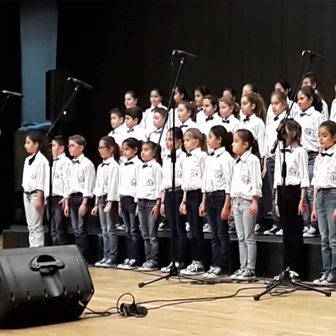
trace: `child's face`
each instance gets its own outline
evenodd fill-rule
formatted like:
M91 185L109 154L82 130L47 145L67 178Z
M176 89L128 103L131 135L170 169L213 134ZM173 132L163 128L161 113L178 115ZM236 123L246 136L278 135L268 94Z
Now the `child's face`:
M36 153L38 150L38 142L35 142L35 143L28 137L26 137L24 146L27 153L31 155Z
M323 149L327 149L331 147L335 144L336 139L336 135L332 135L329 130L325 127L320 127L319 130L319 142L320 144Z
M203 110L205 114L207 117L211 117L215 112L215 108L211 103L209 99L203 99Z
M242 90L242 95L244 95L252 93L252 89L250 85L244 85L243 89Z
M309 86L313 88L315 91L316 86L315 82L314 85L309 77L307 77L305 78L304 79L302 83L302 86Z
M232 93L228 90L224 90L223 93L223 97L232 99L233 97Z
M167 150L172 150L173 148L173 135L171 131L169 132L167 132L166 137L166 146ZM180 148L181 144L181 140L179 139L175 139L175 149L176 149Z
M176 89L175 88L174 96L174 100L177 105L183 100L183 95Z
M162 99L162 98L158 93L156 90L152 90L154 91L151 91L150 97L150 101L152 106L156 107L161 103Z
M233 109L233 108L229 106L229 105L224 102L219 102L220 113L221 117L226 119L227 118L231 115L232 115Z
M199 145L199 141L193 137L191 135L189 132L186 132L184 136L184 146L187 152L189 152L198 147Z
M64 146L60 146L55 140L52 140L52 154L53 158L55 158L59 156L60 154L64 153L65 149Z
M68 146L70 156L74 157L75 158L79 157L83 152L84 148L83 146L78 144L75 141L71 140L70 139Z
M246 152L248 144L241 139L237 133L235 133L232 145L233 153L234 153L239 156L243 155Z
M241 109L243 114L247 116L249 116L253 114L254 113L255 105L250 103L246 96L243 96L241 99Z
M179 104L178 107L178 116L179 120L183 123L184 122L190 118L190 113L191 115L190 110L189 112L184 104Z
M98 150L100 155L103 160L105 160L111 157L113 153L113 147L109 148L104 141L100 140L99 143Z
M131 116L127 115L126 114L125 120L127 127L131 129L132 128L138 124L137 120L138 120L137 118L133 119Z
M124 118L118 116L117 114L113 113L112 113L110 118L111 126L114 129L118 128L120 126L124 123Z
M137 99L133 97L130 93L126 93L125 96L124 102L126 109L136 107L137 105Z
M153 159L154 155L154 151L153 150L148 144L144 144L142 147L141 153L141 157L144 162L147 162Z
M197 107L200 108L203 106L203 97L202 93L198 90L195 90L194 93L194 100Z
M132 148L127 145L128 144L123 144L122 147L123 156L128 160L129 160L135 157L137 153L137 149Z
M299 90L298 97L298 104L301 111L305 111L311 107L312 105L313 97L309 98L300 91Z
M164 119L161 115L160 113L156 112L155 112L153 116L153 123L156 128L159 129L163 127L165 119L164 121Z
M276 94L271 97L271 100L272 110L275 115L279 115L281 113L286 109L286 105L281 101L279 99Z
M207 141L209 148L214 149L220 148L221 146L221 138L217 138L210 130L209 136Z

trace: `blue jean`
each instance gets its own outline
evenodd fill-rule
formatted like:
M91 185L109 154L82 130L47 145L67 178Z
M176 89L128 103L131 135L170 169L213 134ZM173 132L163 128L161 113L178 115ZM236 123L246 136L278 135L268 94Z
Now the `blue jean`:
M202 194L201 190L195 190L193 191L187 191L186 196L186 206L187 218L190 225L191 244L191 248L192 260L197 261L203 261L203 247L204 243L203 226L203 219L199 215L199 207L202 201Z
M257 249L256 245L255 232L254 232L256 221L256 217L251 215L250 208L252 201L240 198L233 198L233 212L236 228L239 245L240 265L241 269L255 270Z
M274 180L275 162L273 158L267 158L267 175L271 189L272 189L272 201L274 202L275 197L276 189L273 189ZM280 225L280 220L278 216L276 215L274 209L273 212L273 223L277 228L281 228Z
M108 214L103 211L107 204L107 196L102 196L99 200L99 215L100 223L102 231L103 239L103 246L104 258L109 259L115 264L117 263L117 259L118 239L116 232L116 227L113 218L115 218L115 214L118 210L118 206L117 202L113 202L111 210Z
M79 216L79 208L82 203L83 199L83 195L80 193L70 194L70 210L71 222L75 238L75 242L77 246L86 260L88 260L89 254L88 232L87 231L87 220L88 216L86 212L85 216Z
M303 215L304 223L305 226L311 226L317 228L319 223L315 222L311 222L311 220L310 220L313 204L313 196L314 190L312 186L310 186L307 190L307 199L309 211L305 214ZM308 165L309 177L310 183L312 180L315 160L318 154L317 152L309 152L308 155Z
M151 213L157 201L155 200L139 199L138 204L138 208L140 224L140 228L144 242L145 248L145 255L146 261L152 261L158 265L159 253L159 246L157 232L157 227L156 222L153 217L152 213Z
M336 277L336 222L333 222L332 215L336 207L336 189L326 189L324 190L319 190L317 193L316 204L319 228L321 236L321 246L322 260L323 268L324 272L330 272Z
M221 220L221 212L223 208L225 201L226 196L225 191L219 191L215 192L206 194L206 207L208 222L211 227L212 251L212 267L219 267L225 272L229 272L230 262L230 240L228 230L228 220Z
M136 208L136 204L133 197L129 196L121 196L120 201L122 216L125 227L125 229L127 240L126 254L128 259L134 259L139 262L140 256L140 249L141 239L139 225L138 217L135 216Z

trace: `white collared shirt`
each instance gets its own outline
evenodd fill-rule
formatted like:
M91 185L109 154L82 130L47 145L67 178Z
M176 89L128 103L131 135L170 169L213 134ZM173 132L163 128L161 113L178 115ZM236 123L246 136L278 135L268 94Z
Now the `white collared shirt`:
M335 98L332 102L331 106L330 119L331 120L335 122L336 122L336 100Z
M222 126L228 131L226 132L230 132L233 134L238 130L240 122L232 113L228 118L225 119L224 117L222 120Z
M294 119L301 125L302 130L301 139L301 144L304 149L308 152L318 152L319 143L318 142L318 132L320 125L323 121L323 117L321 113L315 110L313 106L301 113Z
M179 127L181 124L181 122L178 117L178 108L174 108L169 111L169 115L167 125L168 123L168 129L172 128L173 126L173 118L175 118L175 127Z
M201 129L203 127L203 123L204 124L207 117L205 114L203 109L201 109L197 111L196 116L196 122L199 128Z
M202 192L224 191L228 194L230 194L230 182L232 178L233 159L230 154L223 147L217 149L210 155L206 158L205 169L203 176L203 181Z
M185 133L188 129L193 128L199 129L198 125L189 118L190 119L188 119L184 122L179 125L179 126L181 129L184 135Z
M316 189L321 189L321 188L325 189L336 188L336 146L335 143L332 147L327 150L324 150L315 158L313 177L311 184Z
M97 170L97 174L94 191L94 196L99 197L107 195L107 201L118 201L119 173L119 166L112 156L111 158L103 161L98 167Z
M119 194L118 198L120 198L120 196L130 196L135 198L136 196L136 191L138 179L138 166L142 165L142 161L136 156L135 157L127 161L122 162L120 166L119 173L120 171L119 183L118 194Z
M272 155L271 150L277 140L277 131L276 131L279 126L281 121L285 118L286 114L286 110L285 110L277 116L272 112L273 113L273 117L269 120L266 126L266 130L265 149L265 156L268 158L273 158L275 155L275 153L273 154Z
M109 133L108 136L113 137L116 143L121 147L123 142L127 137L128 139L127 132L127 127L125 121L122 125L116 128Z
M136 201L140 199L155 200L161 198L162 173L162 169L159 163L156 162L154 158L151 161L145 162L141 165L138 166L138 181L137 186Z
M52 196L60 196L65 197L68 193L67 189L69 185L70 169L72 164L70 159L65 155L67 154L63 153L57 157L53 159L52 176ZM44 196L49 197L49 169L48 167L46 186L46 190L47 195Z
M140 125L145 131L146 137L150 137L149 136L155 129L155 127L153 121L154 112L156 108L161 108L168 109L160 103L157 107L154 107L152 104L150 108L146 109L144 113L143 112L143 117L141 122Z
M70 173L66 198L69 198L70 195L74 193L82 193L84 197L90 198L93 196L93 192L95 181L95 168L92 162L82 154L77 158L72 160L70 167Z
M289 109L292 106L292 108L289 116L293 118L294 119L297 115L301 113L301 111L297 103L295 102L294 102L287 97L287 104ZM269 122L270 121L274 119L275 115L272 108L272 105L270 104L267 110L266 121L266 129ZM293 106L291 105L293 104Z
M261 167L259 158L248 150L241 157L234 161L233 166L233 172L230 187L230 193L231 197L239 197L244 199L251 200L256 196L260 198L262 195L262 188Z
M287 170L285 183L287 187L288 186L300 185L301 188L310 187L308 165L308 155L305 149L299 145L295 147L287 147L286 150L285 157ZM282 170L283 158L282 144L279 144L276 153L275 160L274 183L273 188L275 189L279 186L283 186L283 179L281 174Z
M35 159L33 154L26 158L24 163L22 181L22 185L24 192L32 192L37 190L45 193L49 189L47 179L49 166L48 161L44 155L39 151L35 155ZM30 165L29 162L33 162Z
M143 142L147 141L147 136L146 138L145 130L139 125L135 125L134 127L127 129L126 134L126 139L129 138L134 138L138 140L139 141L143 141Z
M190 191L195 190L202 189L202 182L205 165L207 154L199 148L196 148L186 155L185 159L183 161L182 186L183 191Z
M257 117L254 113L248 117L246 116L241 120L239 125L239 129L245 129L250 130L253 135L258 142L259 150L261 158L265 157L265 125L261 118ZM249 119L247 121L243 121L247 119Z
M166 136L167 130L164 126L164 128L158 129L156 129L149 134L148 140L149 140L157 144L158 144L160 137L161 136L160 144L162 152L162 156L166 151ZM162 134L162 136L160 135Z
M170 153L166 152L166 154L163 158L163 173L162 190L169 189L167 188L172 188L172 180L173 162L172 164ZM182 183L183 165L183 161L187 154L180 149L177 149L176 152L175 174L175 186L177 187L181 187Z
M201 130L201 132L205 134L207 138L209 137L209 133L211 128L216 125L222 125L222 119L218 114L216 111L210 118L206 118L204 122L199 129Z

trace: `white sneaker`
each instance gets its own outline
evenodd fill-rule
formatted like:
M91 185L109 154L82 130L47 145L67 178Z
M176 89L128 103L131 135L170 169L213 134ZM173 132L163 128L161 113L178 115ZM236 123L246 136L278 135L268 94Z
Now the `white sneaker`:
M279 230L274 234L277 236L283 236L283 229L281 229Z
M187 268L183 274L186 275L192 276L199 275L204 273L204 268L202 263L198 261L195 261L193 265L193 266L188 269Z
M255 271L246 269L243 273L238 276L237 279L243 281L248 281L252 280L256 278Z
M210 268L207 272L202 275L203 278L209 278L210 274L214 271L216 267L210 266Z
M129 270L136 269L140 266L139 265L135 259L132 259L128 261L128 263L123 266L122 269Z
M186 232L190 232L190 226L189 222L187 222L185 223L186 231Z
M203 274L204 279L205 278L212 279L218 278L221 274L222 276L222 269L219 267L212 267L207 273Z
M311 238L317 236L318 234L317 230L316 228L311 226L307 232L303 233L303 237L307 238Z
M117 267L119 269L124 269L125 265L127 265L129 263L130 259L126 258L122 264L118 264Z
M238 278L242 273L243 275L244 270L243 269L239 269L233 273L230 277L232 280L238 280Z
M103 264L108 260L106 258L102 258L101 260L95 263L95 267L102 267L102 263Z
M183 274L187 274L184 272L186 272L190 269L193 268L196 262L197 261L191 261L193 262L184 269L180 271L182 272L179 273Z
M164 267L163 267L159 270L163 273L170 273L170 270L173 264L171 261L170 264L168 266ZM181 266L179 262L175 262L175 265L178 270L179 268L180 270Z
M203 225L203 233L211 233L211 226L207 223Z
M320 278L313 281L313 284L316 285L324 285L324 283L327 279L328 278L328 274L326 271L325 274L324 272Z

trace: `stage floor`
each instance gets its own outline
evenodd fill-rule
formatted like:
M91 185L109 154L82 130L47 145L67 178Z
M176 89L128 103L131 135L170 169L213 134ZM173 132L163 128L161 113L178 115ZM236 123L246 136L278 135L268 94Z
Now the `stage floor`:
M217 335L238 335L243 336L278 335L306 335L326 336L336 335L335 321L336 309L336 292L329 298L314 292L299 291L281 296L264 296L259 302L255 302L252 297L238 297L207 302L185 303L180 305L164 307L156 310L150 310L145 318L124 318L119 315L78 320L74 322L28 329L24 330L0 330L0 335L23 335L27 336L54 335L70 336L77 335L85 336L112 335L149 336L202 335L206 336ZM252 295L260 292L265 287L262 283L246 284L232 284L198 285L187 283L180 283L177 279L163 280L139 289L137 283L155 278L155 276L131 271L90 268L91 273L95 288L95 294L87 307L92 309L102 311L112 306L116 307L116 302L121 293L130 292L135 296L136 302L164 299L172 299L223 296L233 294L237 289L245 287L252 288L247 291L243 291L238 295ZM144 304L146 308L153 308L165 303L158 303ZM120 302L131 303L130 297L126 296Z

